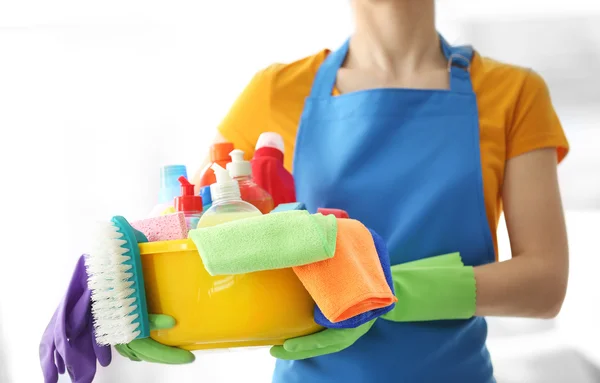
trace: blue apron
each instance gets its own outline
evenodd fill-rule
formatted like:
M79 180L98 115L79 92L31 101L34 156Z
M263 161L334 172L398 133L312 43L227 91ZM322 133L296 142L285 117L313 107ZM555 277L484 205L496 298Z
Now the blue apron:
M393 264L459 251L465 264L476 266L495 261L494 247L485 209L480 154L478 108L469 73L473 50L468 47L451 47L441 38L442 49L449 61L450 90L374 89L332 96L337 74L347 54L348 42L327 57L316 75L310 96L306 101L297 136L293 170L297 189L297 199L305 203L309 211L315 212L318 207L341 208L386 239ZM300 361L278 361L272 382L281 383L379 383L399 382L406 383L494 383L492 364L486 346L487 326L484 318L476 317L469 320L436 321L416 323L395 323L379 319L368 333L349 348L336 354Z

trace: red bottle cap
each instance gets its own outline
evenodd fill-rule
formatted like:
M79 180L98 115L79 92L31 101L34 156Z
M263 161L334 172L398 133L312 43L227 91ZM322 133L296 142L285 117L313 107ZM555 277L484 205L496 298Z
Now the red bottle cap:
M223 143L219 143L213 144L210 148L210 158L212 162L221 161L230 161L230 154L234 149L234 145L228 141Z
M194 185L189 182L186 177L182 176L178 178L181 185L181 196L175 198L175 207L176 211L181 212L202 212L203 208L203 202L201 196L195 195L194 190Z

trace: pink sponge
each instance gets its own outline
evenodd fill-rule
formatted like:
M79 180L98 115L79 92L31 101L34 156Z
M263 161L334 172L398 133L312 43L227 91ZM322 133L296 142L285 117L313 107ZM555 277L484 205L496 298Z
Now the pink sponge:
M186 239L188 235L188 229L185 221L185 217L183 213L179 212L179 213L170 214L136 221L131 223L132 227L144 233L150 242L171 240Z

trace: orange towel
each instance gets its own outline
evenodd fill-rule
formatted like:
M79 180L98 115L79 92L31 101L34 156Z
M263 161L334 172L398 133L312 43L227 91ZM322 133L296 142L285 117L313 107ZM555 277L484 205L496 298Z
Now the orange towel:
M337 219L338 227L335 252L333 258L307 265L294 267L293 270L315 301L325 317L333 323L339 322L369 311L389 306L397 301L386 280L372 236L367 228L357 220L349 219Z

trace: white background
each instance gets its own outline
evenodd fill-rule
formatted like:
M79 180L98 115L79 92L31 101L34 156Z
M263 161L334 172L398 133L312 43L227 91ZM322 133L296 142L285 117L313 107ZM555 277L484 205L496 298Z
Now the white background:
M134 219L145 215L156 201L159 166L166 163L184 163L191 174L203 159L213 130L254 72L273 62L288 62L316 52L325 47L335 48L352 29L346 0L281 0L197 2L187 1L67 1L1 0L0 5L0 139L2 223L2 246L0 270L0 383L42 381L37 352L40 336L65 290L76 259L86 248L91 222L118 214ZM595 241L600 231L600 129L598 125L598 78L600 38L598 27L600 3L588 1L439 1L439 28L451 42L473 41L484 54L536 68L547 78L572 146L572 152L561 168L561 182L567 213L572 252L571 284L563 312L556 321L492 320L490 324L490 346L501 382L591 382L600 380L591 365L600 363L598 322L600 323L597 247ZM269 382L273 363L266 350L198 355L196 363L179 368L127 362L114 352L114 364L98 373L98 382ZM556 21L567 22L562 41L556 36ZM501 233L502 258L509 257L506 235Z

